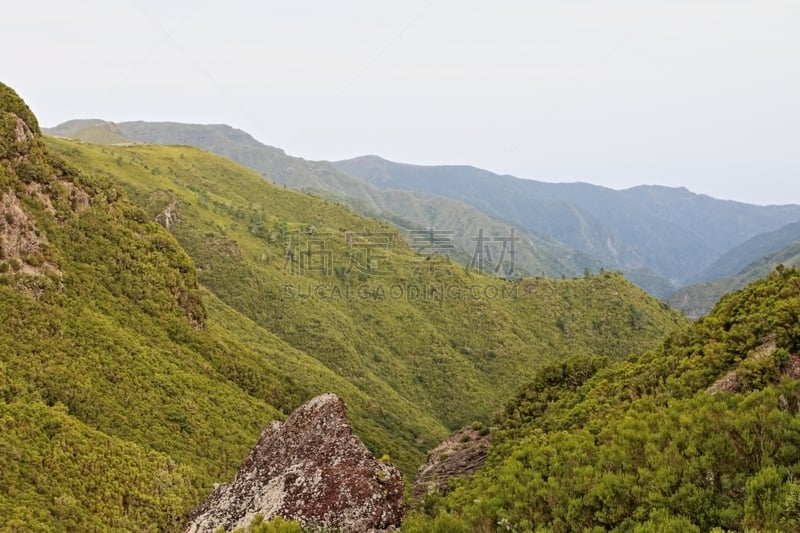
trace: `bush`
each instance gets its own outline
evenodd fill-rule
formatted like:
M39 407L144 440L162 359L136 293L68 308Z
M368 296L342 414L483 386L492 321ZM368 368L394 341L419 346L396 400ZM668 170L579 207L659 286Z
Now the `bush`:
M279 516L275 517L268 522L264 522L263 516L259 514L253 520L250 525L243 533L304 533L299 522L291 520L287 520Z

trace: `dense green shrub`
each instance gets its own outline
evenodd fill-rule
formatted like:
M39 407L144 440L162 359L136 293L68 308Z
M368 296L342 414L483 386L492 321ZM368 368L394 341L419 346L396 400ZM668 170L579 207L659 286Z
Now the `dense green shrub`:
M428 502L406 520L410 531L432 530L446 523L449 530L492 531L712 531L796 531L798 526L800 455L800 381L785 373L800 360L794 336L800 293L800 271L780 268L767 278L725 298L707 317L668 338L660 347L630 361L610 364L598 359L580 358L547 366L508 405L498 418L499 430L493 434L493 447L483 469L474 477L461 483L450 495ZM728 390L719 383L735 383L735 390Z

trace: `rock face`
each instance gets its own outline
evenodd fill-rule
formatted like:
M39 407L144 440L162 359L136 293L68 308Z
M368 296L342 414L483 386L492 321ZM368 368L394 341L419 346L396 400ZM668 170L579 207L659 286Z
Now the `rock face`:
M10 87L0 83L0 274L7 272L18 273L34 277L50 272L60 276L60 271L48 262L46 257L47 239L38 226L35 219L20 200L26 196L38 200L46 212L56 215L52 200L55 188L67 183L75 189L76 187L59 176L48 158L41 139L38 123L28 107ZM17 287L24 292L30 291L21 288L24 284Z
M386 529L400 524L404 512L402 475L395 466L378 461L352 432L343 401L331 393L315 398L296 410L284 423L274 422L263 431L256 446L246 460L232 483L218 486L203 504L192 513L185 529L187 533L213 532L222 527L229 531L249 525L255 516L260 513L267 520L278 515L301 522L305 528L355 532Z
M713 395L721 392L734 393L741 393L745 387L746 379L742 376L752 372L743 366L749 363L757 363L768 360L774 356L777 348L775 332L763 338L761 345L752 351L731 370L713 383L706 390L706 392ZM782 373L794 379L800 378L800 355L796 354L789 354L788 362L783 366Z
M472 474L483 464L487 456L490 445L490 436L479 427L468 426L454 434L437 447L428 452L426 463L419 468L412 492L412 498L415 503L419 503L423 498L429 494L438 492L443 495L447 490L449 481L455 477Z

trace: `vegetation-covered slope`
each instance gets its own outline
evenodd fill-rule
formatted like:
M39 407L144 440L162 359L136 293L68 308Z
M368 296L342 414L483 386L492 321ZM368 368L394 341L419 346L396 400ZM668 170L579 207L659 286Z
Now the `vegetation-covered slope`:
M273 406L292 402L284 385L266 371L258 387L247 392L232 380L232 369L254 363L256 354L238 350L231 336L211 336L192 261L169 234L121 196L117 185L96 176L89 177L48 152L26 105L6 86L0 85L0 315L3 321L0 330L0 513L2 530L39 531L76 529L169 530L178 526L183 515L215 479L232 474L262 425L281 414Z
M621 358L649 344L680 321L652 299L613 273L581 280L532 279L504 281L467 270L443 258L418 256L398 237L391 226L355 216L335 203L274 186L238 165L188 147L137 146L105 147L51 140L51 144L76 165L92 168L129 188L131 197L161 221L171 212L170 229L198 265L200 282L227 304L298 349L310 354L369 394L381 398L388 426L420 418L419 408L451 429L476 418L487 418L504 399L504 390L518 385L528 369L544 362L541 355L557 348L563 357L571 353L598 353ZM423 451L432 444L413 424L401 433Z
M421 510L408 519L404 531L597 531L679 532L720 530L797 531L800 526L800 417L800 271L781 267L767 278L723 299L712 312L686 329L670 336L660 347L628 361L609 365L597 358L579 358L545 368L504 408L488 459L482 470L442 499L431 498Z
M186 514L209 493L212 483L230 479L266 424L314 395L333 390L346 397L356 430L379 453L389 453L411 473L426 446L446 434L447 429L422 408L396 401L393 390L369 395L303 352L296 350L197 286L196 266L171 235L125 197L120 187L90 167L79 170L53 155L17 114L4 111L25 105L9 90L3 97L0 143L1 252L0 267L0 409L4 431L0 432L0 530L52 531L99 529L170 531L180 527Z
M577 252L560 243L514 226L503 219L494 218L465 203L441 195L435 196L421 192L382 189L338 169L328 162L317 162L289 156L282 150L262 144L245 132L223 125L206 125L160 122L124 122L117 124L96 120L73 120L46 131L51 134L102 144L119 143L117 132L121 132L131 141L162 144L195 146L233 160L254 170L272 182L325 197L342 203L362 215L387 221L393 224L411 240L422 230L434 229L448 236L452 257L463 264L470 265L476 245L475 238L481 230L487 235L507 235L513 226L519 239L516 243L516 275L574 276L583 272L586 267L597 272L603 264L583 252Z
M476 418L486 419L533 370L549 359L591 353L621 359L653 345L662 333L680 325L683 319L614 273L578 280L526 279L506 282L468 270L440 258L417 255L385 224L359 217L334 203L273 186L238 165L192 148L147 146L103 147L41 137L34 116L13 91L0 84L0 424L0 531L120 530L167 531L178 529L188 511L208 493L213 483L229 480L264 426L318 393L334 392L346 400L356 433L378 454L389 453L408 475L451 428Z

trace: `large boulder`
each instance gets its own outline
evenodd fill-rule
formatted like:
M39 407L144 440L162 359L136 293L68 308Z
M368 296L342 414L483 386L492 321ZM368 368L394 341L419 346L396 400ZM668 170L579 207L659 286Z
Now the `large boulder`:
M218 486L203 504L192 513L185 531L189 533L213 532L222 527L229 531L246 526L260 513L267 520L276 516L299 521L305 528L355 532L386 529L400 524L404 512L402 475L395 466L377 460L352 432L343 401L333 394L326 394L313 399L293 412L284 423L274 422L263 431L257 444L246 460L232 483Z

